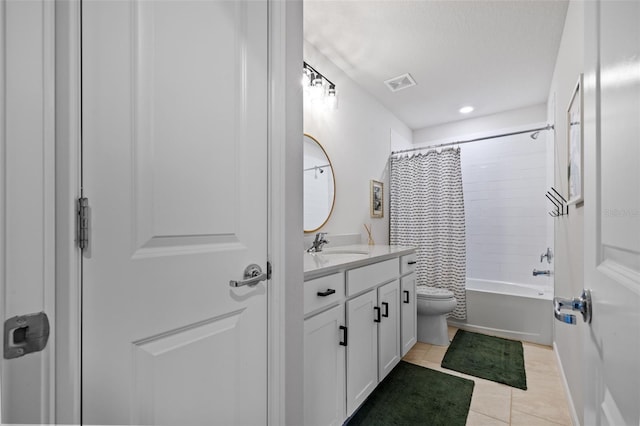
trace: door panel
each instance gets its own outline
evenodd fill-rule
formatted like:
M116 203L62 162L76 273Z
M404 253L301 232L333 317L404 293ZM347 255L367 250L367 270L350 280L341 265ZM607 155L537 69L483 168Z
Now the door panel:
M377 317L374 313L374 307L377 307L377 290L372 290L346 302L346 316L349 335L349 345L347 351L347 416L351 415L364 401L377 385L378 381L378 338L377 323L373 321Z
M401 354L400 341L400 318L399 281L397 280L378 288L378 301L383 313L381 321L378 327L378 381L382 381L386 376L400 361Z
M640 201L640 124L638 120L640 112L640 32L637 23L640 18L640 5L636 2L601 1L585 3L585 64L585 287L592 289L593 317L585 341L585 424L640 424L640 376L638 372L637 361L640 356Z
M246 55L241 53L241 41L246 35L247 10L241 3L223 2L135 1L133 8L133 85L133 130L135 135L133 153L134 197L136 201L136 250L157 247L173 247L178 251L190 246L213 249L218 245L238 241L235 219L240 211L238 186L231 183L213 186L209 184L221 176L234 176L236 170L241 169L240 149L243 143L242 132L247 126L247 97L243 96L240 78ZM205 143L205 141L227 141L231 143ZM218 98L226 102L210 102ZM241 28L232 28L237 22ZM222 57L228 63L220 64Z
M263 424L266 420L266 284L231 288L228 281L242 279L244 268L253 262L266 270L267 249L267 1L144 1L84 1L83 6L83 192L91 204L91 243L83 259L83 421L93 424Z
M304 422L305 426L320 425L329 425L338 426L342 425L345 418L345 347L339 343L348 343L348 332L339 328L344 324L345 314L344 305L341 304L304 321L304 396L305 401L304 412Z
M416 292L416 273L401 278L401 352L401 357L404 357L415 344L417 341L417 315Z

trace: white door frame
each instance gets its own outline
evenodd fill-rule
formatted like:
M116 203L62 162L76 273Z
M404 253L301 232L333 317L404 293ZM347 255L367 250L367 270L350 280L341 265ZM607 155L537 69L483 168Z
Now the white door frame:
M303 424L303 361L302 260L303 250L302 209L302 94L299 82L302 64L302 0L285 1L274 0L269 2L269 193L268 250L273 273L268 289L268 419L270 425L289 424ZM75 210L81 187L80 158L80 29L81 5L79 0L61 0L56 2L56 139L56 216L56 270L58 314L57 322L56 407L57 423L80 424L81 379L81 274L80 253L76 246Z
M4 401L2 423L51 423L54 418L56 341L55 336L55 226L54 222L55 146L54 70L55 62L54 28L55 20L53 3L45 0L26 2L0 0L0 160L0 323L13 316L44 311L49 318L51 328L47 346L40 352L0 362L0 380ZM4 340L4 329L0 326L0 341Z
M81 384L81 291L80 284L81 273L80 252L76 243L76 204L80 194L81 180L80 167L80 86L80 2L76 0L55 1L56 23L56 188L56 280L57 284L56 298L60 313L56 319L57 351L56 374L58 378L56 389L56 422L64 424L80 424Z

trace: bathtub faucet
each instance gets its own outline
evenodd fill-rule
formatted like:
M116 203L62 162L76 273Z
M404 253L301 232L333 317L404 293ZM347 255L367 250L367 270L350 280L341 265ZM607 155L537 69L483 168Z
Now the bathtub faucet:
M549 270L541 270L533 269L533 276L544 275L549 276L551 275L551 271Z

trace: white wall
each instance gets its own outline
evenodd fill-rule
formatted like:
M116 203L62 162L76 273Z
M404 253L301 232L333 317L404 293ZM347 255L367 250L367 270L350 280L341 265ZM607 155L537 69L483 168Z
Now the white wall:
M331 217L327 223L320 231L336 234L361 234L363 241L367 241L363 224L372 223L374 239L377 244L388 244L388 158L392 150L403 149L411 146L412 134L411 130L384 107L374 98L362 89L340 69L323 55L312 45L305 41L304 46L304 60L336 84L338 95L338 110L326 110L305 100L304 107L304 131L318 140L323 146L331 160L334 169L336 184L336 203ZM380 219L370 218L369 184L371 179L384 182L384 217Z
M583 70L584 32L596 30L584 28L584 5L582 1L571 1L567 13L564 30L559 50L549 95L548 108L549 120L555 122L555 183L557 188L563 188L567 193L567 141L566 110L579 75ZM570 207L569 215L556 220L555 235L556 260L555 265L555 295L563 297L575 297L581 294L583 286L583 209L581 205ZM554 320L554 342L569 391L574 420L583 423L583 402L582 361L584 325L581 321L572 326Z
M552 269L548 263L540 263L540 256L552 242L547 229L552 225L547 214L549 206L544 195L548 188L547 149L547 139L551 136L548 131L541 131L537 140L532 140L528 134L492 139L461 145L461 160L465 206L467 249L467 276L471 278L513 282L544 287L551 287L551 279L545 276L532 276L532 269ZM422 129L414 132L414 141L418 147L536 128L545 126L546 107L544 104Z

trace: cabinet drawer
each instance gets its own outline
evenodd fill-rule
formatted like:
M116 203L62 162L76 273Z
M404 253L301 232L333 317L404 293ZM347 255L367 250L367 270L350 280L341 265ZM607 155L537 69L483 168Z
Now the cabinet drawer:
M398 275L398 258L388 260L384 261L358 268L347 271L347 295L350 296L378 285L379 284L395 279Z
M304 284L304 313L305 315L313 311L320 309L344 298L344 273L337 273L331 275L307 281Z
M415 271L417 263L417 258L416 253L412 253L401 257L400 259L401 265L401 274L406 274Z

